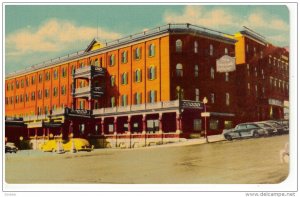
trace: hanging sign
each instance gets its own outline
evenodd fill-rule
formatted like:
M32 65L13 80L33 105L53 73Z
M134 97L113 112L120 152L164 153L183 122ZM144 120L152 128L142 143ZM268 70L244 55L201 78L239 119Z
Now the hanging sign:
M221 73L227 72L231 72L236 70L235 58L227 55L222 56L220 59L217 59L216 64L216 71L219 72L223 72Z

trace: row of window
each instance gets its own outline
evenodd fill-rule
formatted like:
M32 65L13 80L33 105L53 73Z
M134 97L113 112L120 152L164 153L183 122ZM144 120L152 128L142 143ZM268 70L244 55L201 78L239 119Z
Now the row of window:
M269 56L269 65L272 66L270 65L276 66L279 68L277 69L286 70L284 71L288 72L288 65L290 65L286 62L282 60L274 58L271 57L273 56ZM273 62L272 60L273 58Z
M276 88L278 85L279 90L281 87L283 90L287 90L288 91L289 86L288 82L286 82L282 80L272 77L270 77L270 87L272 87Z
M183 65L180 63L179 62L176 66L176 76L179 77L183 77ZM194 67L194 77L199 77L199 67L200 66L196 65ZM212 67L211 66L210 73L210 78L213 79L215 78L215 69ZM227 71L225 74L225 81L229 81L229 74Z
M15 99L15 103L24 102L24 101L27 102L29 101L29 95L31 101L34 101L36 97L36 92L31 92L30 94L26 93L24 96L25 99L23 99L23 94L19 95L16 95ZM6 97L6 105L14 103L14 98L12 97ZM42 99L43 95L42 90L38 90L37 93L37 99ZM66 86L64 85L65 86L61 86L61 95L66 95ZM44 96L45 98L49 98L50 94L49 93L49 89L45 89L44 92ZM58 96L58 89L59 88L55 87L53 89L53 95L54 97Z
M181 39L177 39L175 43L176 48L176 52L182 52L183 45L183 41ZM214 55L214 48L213 44L210 44L209 47L209 55L212 56ZM194 53L198 53L198 42L196 41L194 41L194 45L193 50L194 48ZM227 56L228 52L228 48L224 48L224 54L226 54Z
M30 83L28 76L25 80L25 84L27 88L30 84L33 85L35 84L36 80L35 76L31 76L31 78ZM16 80L15 85L16 83L16 89L23 88L24 86L24 79L20 80ZM9 91L14 89L14 82L10 83L8 83L6 88L8 92ZM58 71L57 69L53 71L53 79L56 80L58 79ZM67 73L66 68L62 68L61 74L64 79L67 75ZM47 71L45 74L45 80L48 81L50 80L50 71ZM43 82L43 74L39 74L38 77L38 82L41 83Z
M154 44L150 44L148 47L148 57L154 57L155 55L155 46ZM134 49L134 59L137 60L141 59L141 49L142 48L138 47ZM121 63L127 63L128 61L128 51L126 50L121 53ZM110 66L114 66L115 64L115 54L111 54L110 56L109 54L109 64Z

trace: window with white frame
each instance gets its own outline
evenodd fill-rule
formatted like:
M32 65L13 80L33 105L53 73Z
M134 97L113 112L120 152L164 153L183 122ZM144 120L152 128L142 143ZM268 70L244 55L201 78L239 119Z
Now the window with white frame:
M154 44L150 44L149 46L148 53L149 57L151 57L155 56L155 45Z
M225 74L225 81L228 82L229 80L229 73L227 71Z
M126 96L125 94L121 96L121 106L127 106L127 94Z
M155 66L150 66L150 68L148 70L148 79L153 80L156 78L156 71Z
M215 102L215 95L216 94L212 93L210 95L210 103L214 104Z
M150 92L149 90L149 103L155 103L156 101L156 91L155 90L151 90Z
M226 93L226 105L229 106L230 104L230 94L228 93Z
M198 88L196 88L195 91L195 101L200 101L200 92Z
M215 71L213 67L211 67L210 72L210 78L213 79L215 78Z
M176 76L178 77L182 77L183 75L183 67L181 63L178 63L176 66Z
M200 66L196 65L194 67L194 76L197 77L199 76L199 67Z
M183 46L182 40L178 39L176 41L176 52L182 52L182 44Z
M209 51L210 56L213 56L213 46L214 45L210 44Z
M194 41L194 53L198 53L198 42L196 41Z
M224 54L227 55L228 53L228 48L225 48L224 50Z

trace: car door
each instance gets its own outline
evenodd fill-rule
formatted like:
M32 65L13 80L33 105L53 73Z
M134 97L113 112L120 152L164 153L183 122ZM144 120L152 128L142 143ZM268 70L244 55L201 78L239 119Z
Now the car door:
M251 124L247 124L246 126L245 124L245 128L242 133L242 137L248 137L252 136L252 132L251 131L253 128Z
M239 135L240 137L244 137L247 136L247 125L245 124L241 125L240 124Z

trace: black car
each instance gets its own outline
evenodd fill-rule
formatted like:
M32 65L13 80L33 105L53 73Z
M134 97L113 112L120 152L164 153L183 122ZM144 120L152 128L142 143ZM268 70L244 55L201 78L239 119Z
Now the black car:
M15 145L14 143L9 143L11 142L5 144L5 153L15 153L19 150L18 149Z

